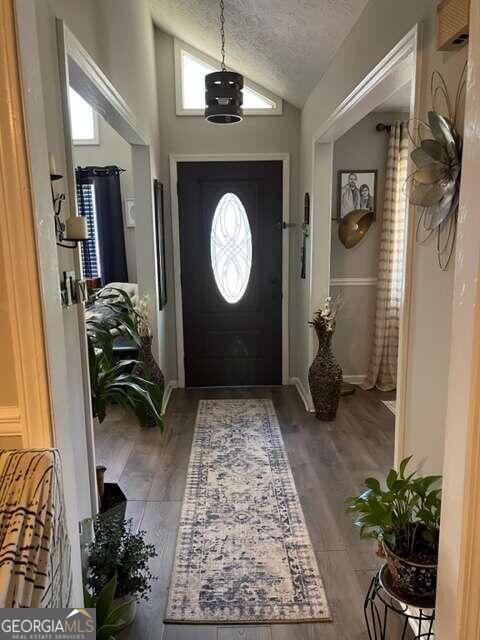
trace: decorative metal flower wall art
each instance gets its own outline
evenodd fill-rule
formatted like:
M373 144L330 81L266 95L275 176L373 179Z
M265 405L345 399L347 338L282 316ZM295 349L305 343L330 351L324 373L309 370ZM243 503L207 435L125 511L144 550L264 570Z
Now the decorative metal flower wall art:
M411 157L415 167L408 179L409 185L409 201L421 211L416 230L416 240L421 243L426 242L433 234L437 234L437 257L440 268L446 271L454 251L458 212L461 172L462 150L462 138L458 130L459 111L464 97L466 82L466 65L460 76L453 109L444 78L438 71L433 72L431 82L432 110L428 112L428 122L413 119L409 121L409 134L414 147ZM439 101L443 101L447 116L440 114Z

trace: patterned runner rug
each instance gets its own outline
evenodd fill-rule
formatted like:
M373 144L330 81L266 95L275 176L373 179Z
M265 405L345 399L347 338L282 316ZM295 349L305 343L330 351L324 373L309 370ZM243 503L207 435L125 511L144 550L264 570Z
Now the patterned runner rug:
M389 400L381 402L395 415L396 413L396 400Z
M267 623L329 621L330 615L324 589L298 497L276 415L271 401L267 399L244 399L240 400L203 400L199 405L168 600L166 622L201 623Z

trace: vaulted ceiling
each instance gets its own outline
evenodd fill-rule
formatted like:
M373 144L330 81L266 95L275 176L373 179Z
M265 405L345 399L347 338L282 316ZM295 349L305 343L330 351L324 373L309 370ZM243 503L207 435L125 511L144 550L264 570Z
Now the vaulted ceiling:
M225 0L227 66L242 73L247 77L298 106L302 106L309 94L323 74L334 55L360 15L368 0ZM150 0L154 22L160 28L215 58L219 59L219 0Z

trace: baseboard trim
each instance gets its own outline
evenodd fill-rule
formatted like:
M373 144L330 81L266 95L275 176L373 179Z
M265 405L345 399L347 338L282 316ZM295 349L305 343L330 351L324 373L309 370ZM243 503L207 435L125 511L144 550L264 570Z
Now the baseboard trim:
M173 389L178 388L178 380L171 380L167 382L165 387L162 405L162 415L165 415L171 395Z
M357 385L364 383L367 378L367 374L344 374L343 377L344 382Z
M306 390L300 378L296 377L290 377L290 384L295 387L304 405L307 412L311 413L315 412L309 391Z

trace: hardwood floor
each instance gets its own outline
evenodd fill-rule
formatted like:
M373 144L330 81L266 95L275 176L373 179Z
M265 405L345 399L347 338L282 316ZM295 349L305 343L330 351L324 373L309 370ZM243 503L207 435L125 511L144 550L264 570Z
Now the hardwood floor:
M154 543L159 555L152 563L152 572L159 578L153 585L150 602L140 605L135 623L119 637L124 640L365 640L367 636L363 620L363 600L370 581L379 562L371 543L359 541L358 533L344 509L344 498L361 490L363 479L370 475L380 478L393 463L394 416L380 400L391 399L392 394L359 390L353 395L342 398L336 421L332 423L322 423L306 412L293 386L251 389L201 389L175 390L170 401L165 423L173 434L162 447L162 435L156 430L143 430L118 410L96 432L97 463L107 465L106 480L119 482L128 498L127 515L133 518L136 526L146 530L148 540ZM333 617L333 623L247 626L223 625L163 625L163 616L165 608L197 406L199 399L223 397L270 397L275 406L307 524L323 578Z

